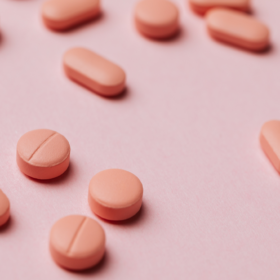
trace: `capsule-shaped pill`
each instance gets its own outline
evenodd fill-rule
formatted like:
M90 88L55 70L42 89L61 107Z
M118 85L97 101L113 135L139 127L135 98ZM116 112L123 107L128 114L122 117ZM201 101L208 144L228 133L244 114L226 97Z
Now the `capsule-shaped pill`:
M215 39L227 43L231 44L253 51L260 51L266 49L269 45L269 31L267 27L262 23L255 19L251 16L237 11L226 9L221 8L217 8L209 11L206 15L206 21L209 34Z
M233 9L241 11L248 11L250 8L250 0L189 0L189 3L193 11L194 11L199 14L203 15L210 9L219 7Z
M63 30L68 29L86 21L90 20L96 17L100 14L100 0L47 0L43 5L42 10L42 14L43 20L47 27L57 30Z
M82 85L97 93L101 95L108 96L114 96L120 94L124 90L126 77L125 73L121 67L89 50L84 48L74 48L67 51L64 56L63 61L64 69L68 77Z

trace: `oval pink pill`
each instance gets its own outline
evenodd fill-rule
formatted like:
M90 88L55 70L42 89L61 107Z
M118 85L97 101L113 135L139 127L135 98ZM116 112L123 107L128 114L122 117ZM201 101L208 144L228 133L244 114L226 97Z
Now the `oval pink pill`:
M218 40L238 46L252 51L260 51L266 49L269 45L269 31L267 27L262 23L250 16L246 14L232 10L227 9L223 9L217 8L209 11L206 15L206 20L209 33L213 38Z
M190 5L193 10L194 11L199 14L204 14L209 10L213 8L221 7L225 8L234 9L242 11L248 11L250 7L250 0L189 0Z
M4 225L8 220L10 216L10 204L9 200L2 190L0 188L0 226Z
M267 122L262 126L260 136L260 143L263 150L277 171L280 173L280 121L276 120L272 120Z
M90 207L95 214L105 219L110 220L118 221L127 219L135 215L140 209L142 204L143 188L142 184L138 178L133 174L127 171L119 169L111 169L98 172L91 180L89 186L89 193L88 198Z
M52 227L50 235L50 241L49 245L51 254L55 262L62 267L72 270L82 270L87 269L97 264L102 258L105 252L105 233L103 229L99 224L99 223L88 217L77 215L71 215L58 220Z
M101 95L108 96L114 96L119 94L124 91L125 85L126 75L122 68L110 61L102 57L91 51L84 48L74 48L67 51L64 56L63 61L65 73L69 76L68 77L93 91Z
M143 35L157 39L161 39L170 37L174 35L178 32L179 26L179 12L176 6L172 2L164 0L143 0L136 5L135 14L135 23L137 28Z
M51 179L61 175L66 171L69 165L70 157L70 147L69 143L66 138L62 135L54 131L46 129L39 129L28 132L21 137L18 142L17 147L17 162L20 169L23 173L33 178L40 179Z
M43 5L42 10L42 14L43 20L46 25L47 26L52 29L59 30L64 30L70 28L83 22L87 21L96 17L100 14L100 0L47 0Z

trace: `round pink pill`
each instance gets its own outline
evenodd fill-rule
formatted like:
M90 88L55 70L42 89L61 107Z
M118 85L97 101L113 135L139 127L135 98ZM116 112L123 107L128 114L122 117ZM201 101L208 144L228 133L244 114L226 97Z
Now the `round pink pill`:
M135 215L140 209L142 204L143 188L142 184L138 178L133 174L127 171L119 169L111 169L98 172L91 180L89 186L89 193L88 198L90 207L95 214L105 219L110 220L118 221L127 219Z
M70 157L70 147L69 143L66 138L62 135L54 131L46 129L39 129L28 132L21 137L18 142L17 147L17 162L20 169L23 173L33 178L40 179L51 179L61 175L66 171L69 165Z
M62 267L72 270L82 270L87 269L97 264L102 258L105 252L105 233L103 229L99 224L99 223L88 217L77 215L70 215L72 216L67 216L57 221L52 227L50 235L50 241L49 245L51 254L55 262Z
M135 23L137 28L143 35L157 39L161 39L170 37L174 35L178 32L179 26L179 12L175 4L169 1L165 0L142 0L136 5L135 12Z
M10 204L9 200L2 190L0 188L0 226L4 225L8 220L10 216Z

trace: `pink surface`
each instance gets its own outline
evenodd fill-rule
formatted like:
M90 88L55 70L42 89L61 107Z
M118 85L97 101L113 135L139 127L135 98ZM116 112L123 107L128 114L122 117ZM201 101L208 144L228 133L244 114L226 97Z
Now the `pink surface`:
M280 119L280 94L279 61L280 31L279 0L255 0L252 4L255 16L271 28L273 48L265 54L254 54L215 42L207 34L203 20L191 12L184 0L176 1L181 11L182 34L173 40L164 42L151 41L140 36L133 25L132 13L136 1L122 0L103 0L103 17L84 26L62 34L46 30L39 15L42 0L1 0L0 5L0 24L3 36L0 45L0 114L1 136L0 187L11 201L11 220L7 227L0 230L0 263L1 279L186 279L233 280L237 279L278 280L280 275L280 177L260 148L259 135L262 124L271 119ZM103 262L96 268L81 274L63 270L52 261L48 247L49 232L53 223L62 217L71 214L87 215L99 221L105 229L107 239L106 256ZM142 181L144 188L143 209L133 221L118 224L102 221L91 213L87 200L88 184L93 175L106 168L122 168L134 173ZM19 170L16 163L16 142L25 132L39 128L48 128L59 132L69 140L71 147L71 162L69 171L62 177L49 182L41 182L27 178ZM62 72L62 55L68 49L76 46L87 47L120 65L126 71L128 90L122 98L112 99L103 98L72 82Z

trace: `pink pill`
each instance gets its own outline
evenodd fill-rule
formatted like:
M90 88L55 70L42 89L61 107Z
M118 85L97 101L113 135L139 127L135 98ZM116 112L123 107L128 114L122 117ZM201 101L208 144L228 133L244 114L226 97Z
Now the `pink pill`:
M43 5L42 10L42 14L43 20L47 27L57 30L63 30L67 29L84 22L92 19L96 17L100 14L100 0L47 0Z
M263 150L277 171L280 173L280 121L276 120L272 120L267 122L262 126L260 136L260 143Z
M53 226L50 233L50 241L49 246L52 257L57 264L67 269L74 270L82 270L87 269L97 264L103 257L105 250L105 233L102 227L95 221L91 218L79 215L70 215L72 216L67 216L57 221Z
M91 51L84 48L73 48L66 52L63 59L64 69L68 77L82 85L97 93L101 95L108 96L115 96L119 94L124 91L125 85L126 75L122 68L110 61L102 57Z
M219 7L233 9L243 11L248 11L250 8L250 0L189 0L190 5L193 10L194 11L199 14L204 14L210 9Z
M46 129L39 129L28 132L21 137L18 142L17 147L17 162L20 169L23 173L33 178L40 179L51 179L61 175L66 171L69 165L70 157L70 147L69 143L65 137L58 133L54 131Z
M142 0L136 5L135 14L135 23L138 30L144 35L153 38L157 39L161 39L170 37L174 35L178 32L179 26L179 13L176 5L169 1L165 0Z
M10 204L9 200L6 195L5 195L1 189L0 190L0 226L4 225L8 220L10 216Z
M140 209L142 204L143 188L142 184L136 176L127 171L119 169L108 169L110 170L101 171L92 178L89 185L89 192L88 199L90 207L95 214L105 219L118 221L127 219L135 215Z
M269 44L269 31L267 27L262 23L255 19L251 16L237 11L227 9L217 8L209 11L206 15L206 20L209 33L212 37L218 40L228 43L253 51L259 51L263 50L267 48Z

